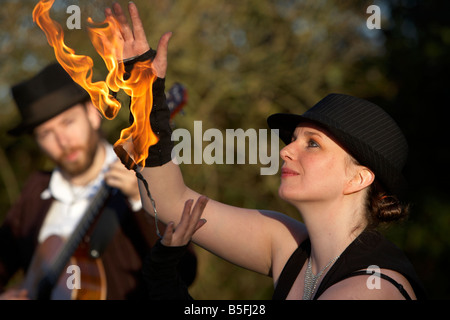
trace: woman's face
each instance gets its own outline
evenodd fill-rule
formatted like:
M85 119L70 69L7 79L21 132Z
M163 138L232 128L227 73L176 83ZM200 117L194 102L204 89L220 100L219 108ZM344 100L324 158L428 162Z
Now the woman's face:
M281 198L291 203L304 202L331 201L343 196L345 187L352 176L352 167L356 167L352 162L348 153L339 145L334 141L327 131L320 127L311 123L301 123L295 130L292 137L292 142L283 148L280 152L283 162L281 174L281 183L279 189L279 194Z

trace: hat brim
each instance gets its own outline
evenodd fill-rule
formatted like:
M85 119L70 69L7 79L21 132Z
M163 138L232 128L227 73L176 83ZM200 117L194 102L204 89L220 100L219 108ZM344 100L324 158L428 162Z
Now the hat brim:
M272 115L268 117L267 121L269 128L273 129L277 129L280 138L286 145L290 143L292 138L292 135L299 123L303 122L307 119L300 115L283 113L278 113Z
M88 101L90 96L86 91L77 85L73 84L69 84L37 101L30 108L30 110L39 110L32 113L39 115L23 119L17 126L7 131L9 135L17 136L26 133L30 134L36 127L61 113L78 104Z

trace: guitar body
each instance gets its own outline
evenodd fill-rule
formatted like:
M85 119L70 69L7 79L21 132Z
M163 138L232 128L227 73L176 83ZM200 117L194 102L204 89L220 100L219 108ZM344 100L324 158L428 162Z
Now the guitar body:
M72 289L72 293L71 300L105 300L107 292L107 285L105 269L101 258L94 258L89 255L87 243L83 242L77 249L71 260L72 265L75 265L79 267L80 277L80 289L76 288ZM64 289L68 286L64 284L71 275L67 273L61 275L59 283L62 279Z
M105 300L107 291L106 277L103 264L101 258L92 258L88 253L87 243L82 242L75 252L59 277L50 294L49 299L54 300ZM52 235L45 240L37 249L29 268L24 282L22 287L28 290L29 299L39 299L39 284L45 275L52 272L51 269L54 262L64 245L65 241L60 236Z

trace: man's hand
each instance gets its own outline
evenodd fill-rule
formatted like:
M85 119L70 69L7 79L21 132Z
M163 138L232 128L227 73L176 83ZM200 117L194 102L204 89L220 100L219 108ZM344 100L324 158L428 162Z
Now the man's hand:
M126 16L119 3L114 3L112 8L105 8L105 16L109 19L114 18L119 23L120 29L116 34L116 36L121 43L123 43L123 59L127 59L141 55L150 49L138 10L136 6L133 2L130 2L128 6L129 13L133 27L130 27ZM157 48L157 53L155 58L153 61L153 67L158 78L165 78L167 69L167 55L168 43L172 35L172 32L166 32L160 39Z
M120 190L129 199L135 201L140 200L140 196L139 189L136 177L133 171L129 170L118 160L109 166L109 170L105 174L105 180L106 184L112 187Z

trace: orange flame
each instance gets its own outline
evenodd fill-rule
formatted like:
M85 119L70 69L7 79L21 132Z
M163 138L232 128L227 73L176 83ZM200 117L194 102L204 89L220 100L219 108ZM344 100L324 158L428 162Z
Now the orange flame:
M121 108L121 103L110 94L110 90L117 92L121 89L131 97L130 110L133 115L134 120L130 127L122 130L119 138L113 147L122 147L134 163L143 166L148 155L148 148L159 140L152 130L149 119L151 110L153 104L152 85L156 78L151 62L142 62L136 63L129 79L124 80L124 65L118 62L122 60L123 44L114 35L121 29L114 17L107 17L103 22L95 24L90 17L87 21L95 27L88 27L89 36L94 47L104 61L108 71L105 81L92 82L93 69L93 61L91 57L83 55L77 55L74 50L67 46L64 41L64 33L61 25L50 18L50 10L55 0L40 0L33 10L33 19L44 32L49 45L53 47L56 58L60 64L72 78L77 83L88 92L95 107L108 119L114 119Z

